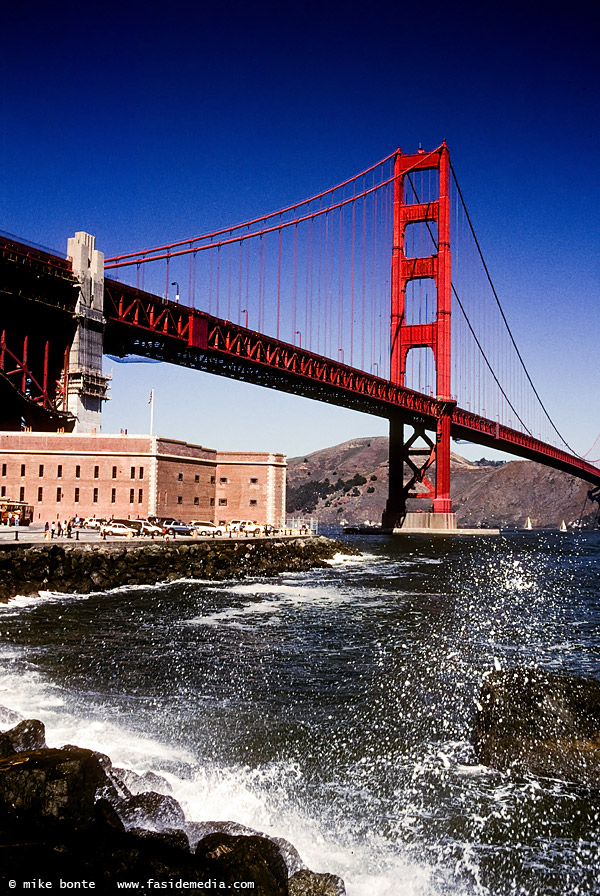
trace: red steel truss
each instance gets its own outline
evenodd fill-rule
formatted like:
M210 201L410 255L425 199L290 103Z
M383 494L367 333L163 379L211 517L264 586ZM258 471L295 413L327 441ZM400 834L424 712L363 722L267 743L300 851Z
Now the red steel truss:
M0 234L0 296L3 301L0 334L0 420L3 426L11 429L23 426L40 430L71 429L75 418L65 411L65 387L64 372L71 342L76 328L75 309L79 286L72 272L70 261L59 257L40 247L27 244Z

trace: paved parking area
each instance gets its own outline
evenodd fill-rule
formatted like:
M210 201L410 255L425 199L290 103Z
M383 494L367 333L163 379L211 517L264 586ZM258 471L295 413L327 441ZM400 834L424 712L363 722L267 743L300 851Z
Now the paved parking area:
M153 539L149 537L127 538L120 536L112 536L102 537L97 530L83 529L73 529L69 539L65 534L46 541L44 528L39 526L15 527L0 526L0 545L7 543L33 544L54 542L61 545L76 544L77 542L86 543L118 542L127 544L134 543L148 544L152 542L161 543L166 541L165 536L158 536ZM219 541L237 539L245 541L299 537L303 537L307 534L289 529L274 535L249 536L242 533L228 533L222 536L200 536L196 537L186 536L169 536L168 542Z

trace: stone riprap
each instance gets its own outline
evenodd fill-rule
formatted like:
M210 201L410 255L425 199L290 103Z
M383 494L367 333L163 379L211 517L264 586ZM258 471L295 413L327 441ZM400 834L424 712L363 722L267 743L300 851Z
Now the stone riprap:
M0 601L4 602L17 595L31 595L43 590L70 593L85 593L129 585L151 585L183 578L221 579L251 575L271 576L284 571L299 571L326 565L338 552L353 553L352 549L335 541L319 536L282 539L249 539L171 542L119 543L109 542L58 544L54 542L23 546L13 543L6 543L0 547Z

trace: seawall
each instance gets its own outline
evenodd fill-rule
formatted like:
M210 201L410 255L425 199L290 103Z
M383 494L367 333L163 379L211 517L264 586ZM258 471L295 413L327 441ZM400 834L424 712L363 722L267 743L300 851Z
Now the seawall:
M354 549L335 541L319 536L284 539L236 540L220 540L183 542L118 543L106 542L65 544L49 543L29 545L6 543L0 546L0 602L6 602L13 596L35 594L41 590L84 593L127 585L151 585L185 577L209 579L220 579L250 575L271 575L290 570L299 571L326 565L338 552L353 553Z

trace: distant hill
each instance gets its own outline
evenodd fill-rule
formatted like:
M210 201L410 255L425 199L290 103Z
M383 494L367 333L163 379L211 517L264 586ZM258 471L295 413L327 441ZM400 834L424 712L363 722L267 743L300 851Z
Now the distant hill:
M523 526L528 515L536 527L558 527L563 519L569 524L578 520L584 509L587 522L593 521L594 509L586 499L589 485L575 477L529 461L492 462L484 459L473 462L452 454L452 498L459 526ZM312 515L325 525L380 523L387 496L388 484L388 437L358 438L299 457L288 459L287 515ZM414 500L414 509L422 509L421 501ZM436 476L433 467L431 480Z

